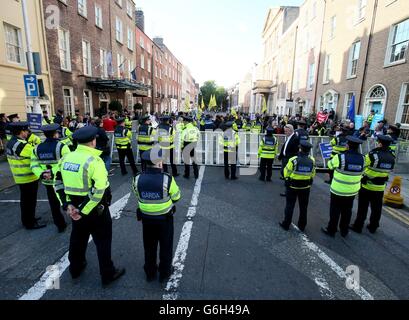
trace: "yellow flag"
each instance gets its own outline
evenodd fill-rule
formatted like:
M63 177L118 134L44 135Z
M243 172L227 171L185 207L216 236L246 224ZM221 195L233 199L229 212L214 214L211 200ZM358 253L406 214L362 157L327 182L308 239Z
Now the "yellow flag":
M209 109L211 110L217 107L217 104L215 95L212 95L209 103Z
M202 112L205 108L205 106L203 97L202 96L201 108Z
M267 112L267 103L265 98L263 95L262 113L263 114Z
M238 116L236 110L233 108L231 108L231 113L237 120L238 118Z
M190 97L188 94L185 99L185 112L188 112L186 113L190 112Z

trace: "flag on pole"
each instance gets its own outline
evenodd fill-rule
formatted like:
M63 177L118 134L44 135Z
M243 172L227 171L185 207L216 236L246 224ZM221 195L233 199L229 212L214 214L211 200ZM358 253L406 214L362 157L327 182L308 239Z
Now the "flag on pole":
M262 107L262 114L266 113L267 111L267 103L265 97L266 96L263 96Z
M353 95L352 98L349 108L348 112L347 119L352 120L350 121L355 122L355 95Z
M215 95L212 95L209 103L209 110L211 110L217 107L217 104Z
M203 97L202 96L201 108L202 112L205 108L205 106Z
M138 80L137 79L136 68L132 71L131 72L131 79L134 81Z

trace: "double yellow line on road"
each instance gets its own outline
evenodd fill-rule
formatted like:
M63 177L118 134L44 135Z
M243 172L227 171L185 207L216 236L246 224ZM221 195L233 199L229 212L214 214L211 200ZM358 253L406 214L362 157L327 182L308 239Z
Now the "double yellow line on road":
M402 222L408 226L409 226L409 217L404 214L401 213L397 210L393 208L384 206L383 209L390 215L396 219L397 219Z

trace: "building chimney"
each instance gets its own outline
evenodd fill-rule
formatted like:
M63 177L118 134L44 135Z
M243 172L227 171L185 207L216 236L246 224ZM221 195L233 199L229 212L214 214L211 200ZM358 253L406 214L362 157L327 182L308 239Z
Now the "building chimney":
M140 30L144 32L145 22L144 12L143 12L142 8L137 8L135 13L136 19L136 25Z
M160 47L162 47L164 44L164 39L161 37L157 37L153 38L154 43Z

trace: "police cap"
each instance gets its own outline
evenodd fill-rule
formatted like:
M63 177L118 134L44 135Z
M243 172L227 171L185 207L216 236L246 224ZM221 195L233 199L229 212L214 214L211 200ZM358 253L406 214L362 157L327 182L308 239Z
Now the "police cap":
M9 121L13 121L12 120L19 117L18 114L12 114L8 116Z
M150 120L150 116L148 115L141 118L142 123L143 122L147 122L145 121Z
M40 128L40 130L44 132L45 133L50 132L54 132L60 130L61 126L58 124L51 124L49 125L45 125Z
M183 119L184 121L189 122L193 122L193 118L192 117L184 116Z
M304 149L309 150L311 150L313 146L312 144L305 140L301 140L300 142L300 146Z
M98 131L98 130L96 127L92 126L87 126L75 131L75 132L72 136L74 140L75 140L79 143L87 143L92 141L96 138Z
M360 139L356 137L352 136L347 136L346 138L348 142L348 143L355 144L359 145L363 143L364 142Z
M154 165L154 161L156 161L160 159L162 159L163 153L162 154L162 149L152 148L152 149L145 151L141 154L141 159L147 162L151 165Z
M274 134L274 129L270 127L268 129L267 127L266 134L270 136Z
M162 117L159 119L163 122L167 122L171 120L171 116L168 116L166 115Z
M119 118L115 121L119 124L120 124L125 122L125 118L121 117L122 118Z
M233 121L229 121L225 123L225 127L227 128L231 128L232 127L234 122Z
M300 122L299 120L297 124L300 125L307 125L306 121L302 120L300 120Z
M29 124L28 122L24 122L20 121L18 122L9 123L8 128L13 132L21 130L29 130Z
M377 135L377 140L383 143L390 144L394 141L392 137L388 135L379 135L378 137Z

